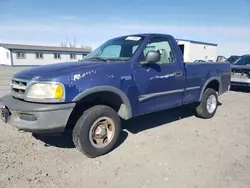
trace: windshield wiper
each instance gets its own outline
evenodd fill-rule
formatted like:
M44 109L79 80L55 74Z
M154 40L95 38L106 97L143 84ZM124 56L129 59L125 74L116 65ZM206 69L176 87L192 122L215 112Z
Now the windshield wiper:
M108 60L98 57L92 57L84 60L100 60L106 62L108 62Z

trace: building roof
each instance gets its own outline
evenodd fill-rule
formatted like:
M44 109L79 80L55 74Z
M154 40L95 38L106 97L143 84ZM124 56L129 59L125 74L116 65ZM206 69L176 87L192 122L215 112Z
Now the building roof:
M201 44L214 46L218 46L219 45L214 43L210 43L199 41L190 40L182 39L176 39L176 41L184 41L192 43Z
M14 44L0 43L0 47L1 46L7 49L12 50L21 50L38 51L49 51L66 52L75 52L86 53L91 52L91 48L89 47L82 48L70 47L50 46L46 46L30 45Z

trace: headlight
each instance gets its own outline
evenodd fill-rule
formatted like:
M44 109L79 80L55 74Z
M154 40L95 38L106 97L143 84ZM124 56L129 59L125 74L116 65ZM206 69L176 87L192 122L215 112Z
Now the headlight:
M26 96L27 99L30 100L35 99L33 100L40 99L50 99L59 100L63 98L64 96L64 89L62 85L55 83L37 83L33 85L28 89Z

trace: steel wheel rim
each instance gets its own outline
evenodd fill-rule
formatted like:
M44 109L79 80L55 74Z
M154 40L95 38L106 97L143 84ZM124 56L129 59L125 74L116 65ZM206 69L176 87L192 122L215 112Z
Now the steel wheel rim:
M114 122L111 118L107 117L101 117L94 121L89 132L89 140L92 145L93 146L97 148L103 148L107 146L113 139L115 131L115 126Z
M217 104L215 95L210 95L207 100L207 110L210 114L214 112L216 108L216 106Z

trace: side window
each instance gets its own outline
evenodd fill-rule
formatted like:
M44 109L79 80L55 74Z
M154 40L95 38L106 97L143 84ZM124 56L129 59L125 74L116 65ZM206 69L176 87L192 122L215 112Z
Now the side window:
M61 59L61 58L60 54L56 53L54 55L54 59Z
M163 37L155 37L150 40L148 44L144 50L144 57L146 57L147 52L150 51L158 51L160 54L161 58L159 62L156 63L158 64L166 64L175 63L176 61L175 55L173 50L171 48L170 43L169 43L167 38Z
M74 53L70 54L70 59L76 59L76 54L72 54Z
M103 57L112 57L110 58L114 57L115 58L120 57L121 50L121 46L119 45L111 45L107 47L103 50L103 51L101 55Z
M43 59L43 53L36 53L36 59Z
M249 65L250 63L250 56L247 56L243 58L243 65Z
M16 58L19 59L25 59L26 58L26 54L21 52L17 52L16 54Z
M250 63L250 59L249 55L246 59L246 64L249 65Z

